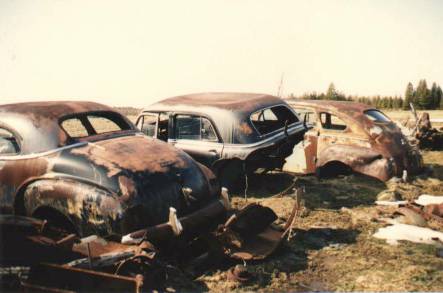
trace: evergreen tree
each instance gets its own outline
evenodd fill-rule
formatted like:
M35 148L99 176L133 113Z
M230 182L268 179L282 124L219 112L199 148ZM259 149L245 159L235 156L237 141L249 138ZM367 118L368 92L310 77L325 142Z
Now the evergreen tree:
M421 79L417 87L416 94L416 99L420 109L430 109L432 105L432 101L433 102L431 98L429 88L428 90L427 84L425 79L422 80Z
M408 110L410 107L409 103L413 102L414 94L414 90L413 86L411 82L409 82L406 89L405 93L405 97L403 105L403 109L406 110Z
M443 109L443 92L440 86L438 86L437 89L437 95L439 102L439 108L442 109Z
M334 84L332 83L331 83L328 88L326 95L326 99L329 100L337 100L338 95Z

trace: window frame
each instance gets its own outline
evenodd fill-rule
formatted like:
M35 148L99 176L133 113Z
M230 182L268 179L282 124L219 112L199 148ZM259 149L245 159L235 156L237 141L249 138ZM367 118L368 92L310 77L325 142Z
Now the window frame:
M160 113L158 112L143 112L138 118L135 124L138 129L145 135L149 137L156 138L157 138L158 132L158 128L160 116ZM156 117L155 127L154 134L153 136L150 136L144 132L143 131L143 125L145 120L145 116L152 116ZM141 121L141 125L140 123Z
M255 130L259 137L264 137L269 136L275 133L280 131L286 127L282 127L265 134L262 134L256 127L253 121L252 120L252 115L258 112L263 111L276 107L282 106L289 110L296 118L298 120L292 123L287 126L288 128L293 125L294 125L301 122L296 112L289 106L285 104L276 104L274 105L268 106L255 111L250 113L249 116L249 122Z
M173 135L175 140L178 141L188 141L206 143L222 143L222 141L214 122L213 123L212 119L207 116L198 114L179 112L175 113L174 112L173 119L173 130L174 134ZM213 130L216 137L214 140L206 140L198 139L200 140L178 138L177 135L177 116L181 116L179 115L186 116L199 117L201 121L202 118L206 119L210 124ZM201 138L201 127L202 123L200 122L200 136Z
M130 132L134 132L135 130L133 125L121 114L117 112L109 111L91 111L89 112L85 112L69 114L62 117L58 121L58 125L67 136L71 140L75 142L89 139L90 138L115 134L118 134ZM108 119L114 123L122 129L119 130L100 133L96 133L96 131L93 126L89 121L88 116L94 116ZM82 123L89 135L81 137L73 137L66 131L62 125L62 123L66 121L75 118L79 119ZM94 134L89 134L88 126L84 125L83 121L85 118L87 122L94 131ZM113 116L118 117L121 121L115 121L108 116ZM119 122L127 124L123 126L128 126L128 129L125 129Z
M307 112L312 115L315 121L313 122L315 123L310 123L308 119L306 122L306 123L310 124L315 128L317 127L319 120L319 118L316 110L311 108L303 107L297 107L295 106L291 108L296 112L299 117L301 121L304 121L304 115L302 119L301 115L298 112L299 110ZM321 125L321 122L320 123Z
M321 127L322 130L338 132L343 132L348 131L349 127L347 123L341 118L339 116L329 112L325 111L322 111L318 112L318 117L319 123L318 123ZM324 113L325 114L330 114L328 115L334 116L341 120L344 124L346 126L344 129L340 129L326 128L323 126L321 115ZM332 120L331 123L332 125Z

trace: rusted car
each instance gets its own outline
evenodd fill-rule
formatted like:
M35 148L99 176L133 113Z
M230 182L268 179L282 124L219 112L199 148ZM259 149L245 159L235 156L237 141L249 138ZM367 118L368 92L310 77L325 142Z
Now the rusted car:
M291 99L286 100L294 110L309 123L313 126L305 135L304 141L295 147L293 155L285 166L284 170L302 174L315 173L321 175L341 172L350 170L386 181L394 176L403 176L405 169L408 174L418 173L422 166L422 158L417 149L411 146L398 127L393 121L380 111L364 104L352 102L338 101L304 100Z
M186 153L158 140L143 135L127 118L104 105L88 102L37 102L33 103L12 104L0 106L0 205L2 213L10 213L45 219L81 236L93 234L102 235L112 234L121 235L168 221L173 210L176 217L197 213L204 208L220 201L221 188L213 173L206 167L196 162ZM206 219L216 215L205 215Z
M290 155L295 144L302 140L306 129L303 123L292 109L280 98L263 94L233 93L201 93L168 98L152 105L143 110L139 116L136 124L143 133L167 142L188 153L195 159L213 170L220 180L223 186L234 188L239 183L238 179L244 178L244 175L260 169L264 170L281 169L285 162L285 158Z

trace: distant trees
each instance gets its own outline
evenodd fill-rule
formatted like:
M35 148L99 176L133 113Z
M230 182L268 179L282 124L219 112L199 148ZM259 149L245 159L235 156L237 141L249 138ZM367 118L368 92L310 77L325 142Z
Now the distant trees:
M406 87L404 98L400 96L371 96L373 97L365 96L347 96L336 89L334 83L330 83L326 93L321 93L313 92L304 94L297 98L317 100L328 100L355 101L373 106L377 108L390 109L402 109L406 110L410 108L409 104L411 103L418 109L443 109L443 92L441 88L437 83L433 82L431 89L428 88L426 80L423 79L419 81L416 90L411 82L408 83ZM297 97L292 94L288 97Z

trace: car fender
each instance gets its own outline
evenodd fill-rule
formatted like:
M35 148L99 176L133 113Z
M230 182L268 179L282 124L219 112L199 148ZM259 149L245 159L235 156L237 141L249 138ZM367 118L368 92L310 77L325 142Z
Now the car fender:
M19 208L21 202L22 213L28 216L32 216L40 207L49 207L59 212L71 221L80 235L85 235L96 234L101 235L108 234L111 230L122 217L124 209L117 195L101 187L84 180L76 180L70 176L45 176L47 177L35 178L24 183L20 189L16 197L16 207Z
M380 153L372 149L364 147L344 145L334 145L326 148L318 155L317 163L316 164L317 168L321 168L329 163L336 162L340 162L350 167L353 171L367 175L385 181L392 177L393 171L392 161L386 158Z

